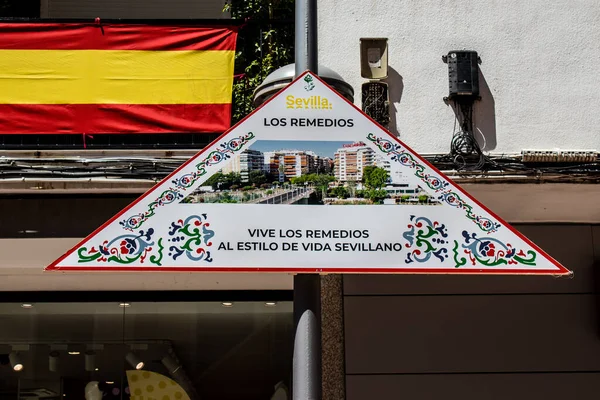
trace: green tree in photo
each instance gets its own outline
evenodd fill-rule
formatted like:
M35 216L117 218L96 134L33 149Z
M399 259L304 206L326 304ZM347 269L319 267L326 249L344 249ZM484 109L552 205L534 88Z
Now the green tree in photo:
M211 186L213 190L218 190L221 183L225 182L225 176L222 172L218 172L214 174L207 180L204 183L205 186Z
M321 174L309 174L307 177L309 178L308 182L313 184L317 190L320 193L321 199L326 197L327 191L329 187L329 183L334 181L335 177L331 175Z
M227 190L234 186L239 187L241 183L241 175L238 173L232 172L228 174L224 174L221 172L217 172L204 182L204 186L211 186L213 190Z
M363 179L362 181L368 189L380 189L384 187L387 182L389 178L388 172L384 169L379 167L373 166L365 166L363 169Z
M308 182L308 175L300 175L302 176L292 177L290 180L291 183L295 185L303 185Z
M346 187L342 186L336 186L332 191L334 196L340 199L345 199L349 197L349 193Z
M238 201L231 196L228 192L226 192L224 193L219 195L215 202L218 203L237 203Z
M226 175L225 176L225 180L226 188L229 189L232 185L236 185L240 186L242 182L241 176L240 173L232 172Z
M350 180L346 182L346 186L348 190L349 196L353 198L356 197L357 188L357 184L355 180Z
M312 173L313 174L302 175L298 177L291 178L290 183L299 186L310 185L315 188L318 198L321 199L326 197L331 182L335 181L335 177L333 175Z
M267 182L267 177L264 171L258 170L251 170L248 176L249 182L249 183L254 185L258 187L259 186Z
M383 201L387 196L387 191L382 189L369 189L367 192L365 197L367 197L375 204L381 204Z

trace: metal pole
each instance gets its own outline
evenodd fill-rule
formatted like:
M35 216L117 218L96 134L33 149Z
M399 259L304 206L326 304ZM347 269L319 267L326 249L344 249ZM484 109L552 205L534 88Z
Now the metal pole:
M320 400L322 392L321 351L321 277L317 274L299 274L294 276L294 318L296 329L293 362L293 400ZM296 0L295 7L295 73L296 77L308 70L318 75L317 20L317 0Z
M317 0L296 0L295 7L295 73L296 77L308 70L318 74L317 22Z
M321 294L321 281L319 275L299 274L294 276L294 317L296 329L293 359L293 400L320 400L322 391L321 360Z

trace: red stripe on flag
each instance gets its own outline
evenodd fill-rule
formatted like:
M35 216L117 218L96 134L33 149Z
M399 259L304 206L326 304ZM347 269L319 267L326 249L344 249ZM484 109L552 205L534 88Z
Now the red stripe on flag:
M237 31L236 27L157 26L125 24L111 24L101 25L74 23L0 23L0 49L47 50L235 50Z
M159 105L95 104L69 104L65 105L29 104L0 104L0 134L45 134L120 133L183 133L222 132L230 127L231 104L163 104Z

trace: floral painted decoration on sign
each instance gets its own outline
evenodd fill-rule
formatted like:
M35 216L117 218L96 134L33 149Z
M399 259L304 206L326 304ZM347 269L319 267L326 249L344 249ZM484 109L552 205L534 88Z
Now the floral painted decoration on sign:
M211 240L216 234L208 222L207 214L189 216L172 222L168 231L163 235L158 235L153 227L145 231L141 229L138 234L129 234L121 235L113 239L105 240L98 246L93 246L89 249L85 247L80 248L77 253L79 257L78 263L132 264L151 264L160 267L165 256L173 260L183 257L193 262L203 261L209 263L213 261L209 249L213 244ZM163 237L167 241L168 253L164 255ZM160 236L157 242L153 242L153 236Z
M196 262L200 261L213 262L211 255L207 248L213 246L210 240L214 237L215 233L210 227L206 214L189 216L185 220L180 219L172 223L168 233L170 237L168 240L171 244L168 255L174 260L183 255L190 260Z
M513 265L519 264L532 266L536 265L537 254L532 249L525 252L521 249L517 249L510 244L491 237L487 237L482 239L478 238L476 234L463 231L462 234L465 242L462 247L469 260L473 266L480 265L486 266ZM458 242L455 240L454 249L454 259L457 267L467 264L467 258L458 256Z
M132 231L139 228L150 218L155 215L155 210L160 207L176 202L184 198L183 193L196 184L207 172L207 168L218 164L225 160L230 159L233 154L243 149L247 143L255 137L254 132L248 132L247 134L231 139L219 145L216 149L211 151L201 162L196 165L196 171L191 172L171 181L173 185L161 193L161 195L153 201L148 204L146 211L131 216L119 222L124 229Z
M479 238L476 233L470 233L462 230L463 244L454 239L452 251L453 259L455 268L460 268L468 263L476 267L495 267L503 265L527 265L532 266L536 265L537 252L531 250L525 251L516 248L511 244L492 237ZM448 238L448 231L445 224L420 216L411 215L407 230L402 235L406 242L407 255L405 259L406 264L427 262L433 257L443 264L448 258L450 242Z
M248 132L247 134L234 138L226 142L220 144L216 149L211 151L200 163L196 164L196 171L189 174L184 175L178 179L175 179L171 182L177 187L186 190L191 187L203 176L207 173L206 168L216 165L226 160L230 159L232 155L241 150L242 150L249 141L255 138L254 132Z
M85 247L80 248L77 253L79 258L78 263L94 262L99 263L107 263L130 264L134 262L142 264L146 261L148 253L152 251L154 243L151 238L155 230L151 228L146 231L140 230L138 235L128 234L119 236L111 240L106 240L96 247L92 246L89 250Z
M445 225L436 221L432 221L425 217L417 217L411 215L408 230L403 233L403 237L408 241L405 245L408 251L405 261L408 264L415 262L423 263L429 260L434 255L440 262L444 262L448 258L446 244L448 243L447 239L448 235Z
M500 224L477 214L473 210L473 206L469 204L458 195L451 187L448 181L447 181L437 174L429 172L427 166L421 163L411 154L399 144L369 133L366 138L376 145L379 150L388 156L394 161L399 163L403 166L411 168L415 170L415 176L419 178L425 185L438 194L438 199L451 206L464 210L467 217L477 225L483 231L489 233L495 232L500 228Z

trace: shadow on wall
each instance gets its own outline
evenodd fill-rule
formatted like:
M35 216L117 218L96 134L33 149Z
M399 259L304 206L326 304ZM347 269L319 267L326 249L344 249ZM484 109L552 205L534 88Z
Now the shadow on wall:
M474 136L482 151L492 151L497 147L496 130L495 101L491 91L481 69L479 69L479 78L480 100L475 101L473 115L473 130ZM463 116L459 114L454 102L449 102L459 123L463 122ZM457 130L461 128L457 127Z
M496 130L495 101L491 91L481 69L479 69L479 80L481 100L475 103L474 118L474 134L480 146L483 151L489 151L493 150L497 147Z
M384 80L388 85L390 105L390 109L389 111L390 115L389 130L397 136L400 136L400 132L397 123L397 106L400 104L404 88L403 77L393 68L388 66L388 77Z

